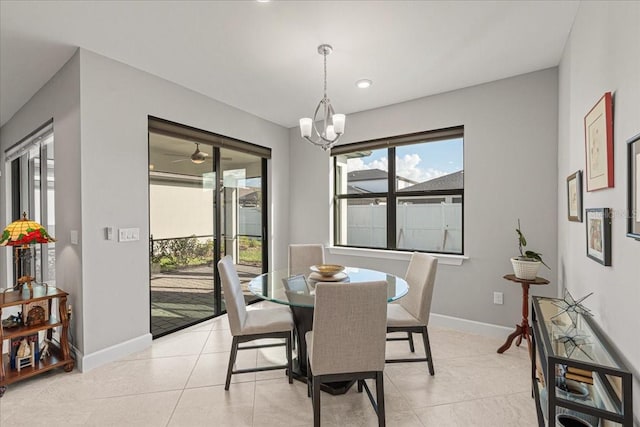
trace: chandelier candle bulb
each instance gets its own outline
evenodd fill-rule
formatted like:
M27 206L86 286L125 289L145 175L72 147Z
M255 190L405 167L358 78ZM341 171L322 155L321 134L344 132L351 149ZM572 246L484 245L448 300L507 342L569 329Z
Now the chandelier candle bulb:
M310 118L301 118L299 121L300 125L301 135L303 137L310 137L311 135L312 123L312 119Z
M339 135L343 133L344 133L345 121L345 115L343 114L334 114L332 117L334 132Z
M334 140L336 137L337 136L335 131L334 130L334 126L332 125L328 125L326 129L326 138L330 140Z

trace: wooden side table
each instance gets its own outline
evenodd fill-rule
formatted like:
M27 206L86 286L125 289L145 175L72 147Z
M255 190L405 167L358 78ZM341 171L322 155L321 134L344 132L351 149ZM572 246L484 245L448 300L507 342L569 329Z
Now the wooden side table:
M541 277L537 277L533 280L527 280L518 278L513 274L508 274L502 277L507 280L521 284L523 293L522 306L522 316L521 324L516 325L516 330L508 336L506 341L497 351L497 353L502 353L510 347L513 341L517 336L516 346L520 345L523 339L527 340L529 352L531 352L531 328L528 322L528 309L529 305L528 301L530 285L546 285L550 283L549 281Z

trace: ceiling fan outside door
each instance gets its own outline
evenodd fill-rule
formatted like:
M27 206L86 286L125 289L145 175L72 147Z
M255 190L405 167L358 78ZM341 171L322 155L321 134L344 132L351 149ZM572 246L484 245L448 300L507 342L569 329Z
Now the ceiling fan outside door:
M176 159L171 161L171 163L176 163L183 162L189 160L195 164L201 164L208 160L211 160L209 154L199 150L199 143L195 143L196 147L195 151L187 158Z

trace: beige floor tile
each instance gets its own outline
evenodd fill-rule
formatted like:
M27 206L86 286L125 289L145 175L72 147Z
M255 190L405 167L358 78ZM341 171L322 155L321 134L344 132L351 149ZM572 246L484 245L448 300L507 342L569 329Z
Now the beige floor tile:
M176 332L175 334L164 336L153 341L153 346L141 352L139 352L122 360L134 360L165 357L198 355L202 352L203 348L209 337L211 331L185 331Z
M222 329L220 330L212 330L203 348L202 353L230 352L233 338L229 329Z
M224 385L226 380L226 376L230 352L224 353L216 353L202 354L198 360L189 378L186 388L190 388L220 385ZM251 349L238 352L235 369L248 369L255 368L256 364L256 351ZM255 381L255 373L245 373L243 374L233 374L231 380L231 384L242 382Z
M210 320L154 341L150 349L85 373L57 370L11 385L0 402L0 426L189 426L313 426L312 402L306 395L306 384L298 381L288 385L285 369L253 373L233 375L230 391L223 390L232 338L226 316ZM387 364L385 368L385 397L387 426L466 426L536 426L535 404L530 395L529 371L530 363L526 346L512 347L503 354L495 353L503 341L441 328L429 328L436 375L428 375L427 362ZM377 426L377 417L367 397L353 389L339 397L322 393L322 425L327 427L342 426ZM236 368L252 368L258 366L284 364L286 359L284 346L240 351ZM412 355L406 342L387 342L387 357L408 357ZM415 335L416 357L424 356L424 349L419 335ZM265 308L274 305L262 303L250 306L250 310ZM375 393L373 383L369 381L371 390Z
M198 356L178 356L174 357L115 362L82 374L74 375L60 375L60 380L54 382L50 391L53 400L64 399L85 400L163 391L180 390L184 389L188 379L196 363Z
M253 416L253 406L255 390L255 382L233 384L229 391L225 391L223 386L204 387L184 390L182 395L168 425L173 427L182 426L192 427L210 425L221 426L236 426L241 427L254 425Z
M260 381L256 382L256 388L254 406L254 426L281 426L285 425L294 426L304 426L313 424L313 417L311 401L307 396L307 385L295 380L293 384L288 384L288 382L277 379L276 380Z
M488 427L505 427L520 426L533 427L537 425L534 402L529 392L499 396L419 409L415 411L421 422L427 427L467 426Z

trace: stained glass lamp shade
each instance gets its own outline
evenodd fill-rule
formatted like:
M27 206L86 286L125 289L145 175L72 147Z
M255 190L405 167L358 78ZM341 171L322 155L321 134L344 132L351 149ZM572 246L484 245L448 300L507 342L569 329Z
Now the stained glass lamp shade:
M44 244L56 241L54 238L48 234L44 227L37 222L27 219L26 213L23 213L23 218L15 221L10 224L5 228L0 237L0 246L15 246L16 265L21 257L25 262L25 256L20 257L19 249L29 249L30 244ZM35 279L27 273L27 269L23 267L22 271L24 275L18 279L18 283L26 283L31 291L31 281Z

